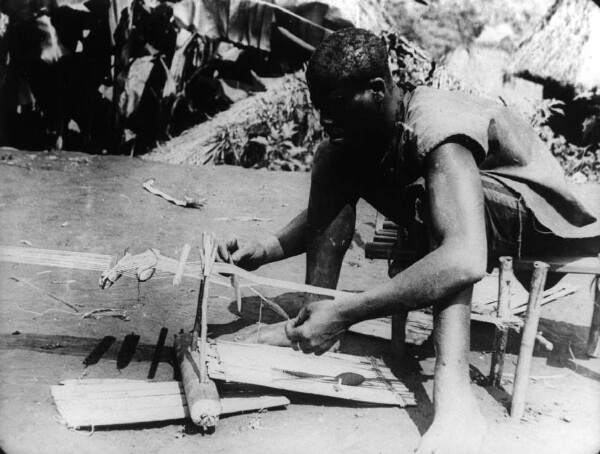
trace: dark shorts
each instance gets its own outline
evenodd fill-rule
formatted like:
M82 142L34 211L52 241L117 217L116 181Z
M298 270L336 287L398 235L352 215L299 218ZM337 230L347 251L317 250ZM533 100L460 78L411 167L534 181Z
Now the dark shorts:
M517 259L525 256L529 257L560 256L597 255L600 251L600 237L569 239L562 238L556 235L539 223L520 195L499 181L488 175L482 173L481 178L484 194L486 230L488 242L488 255L495 265L499 256L508 255Z
M482 173L481 180L483 189L488 255L488 270L496 266L500 256L510 256L516 259L523 257L542 258L546 256L597 255L600 251L600 237L576 239L565 239L555 235L539 223L520 195L492 176ZM413 206L427 206L426 201L421 198L426 196L423 190ZM415 212L411 218L420 220L425 219L421 224L425 230L427 221L422 214Z

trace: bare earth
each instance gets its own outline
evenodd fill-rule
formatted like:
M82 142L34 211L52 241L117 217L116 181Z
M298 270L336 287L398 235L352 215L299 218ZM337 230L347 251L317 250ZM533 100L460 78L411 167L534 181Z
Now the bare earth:
M84 374L83 359L103 336L114 336L117 340L98 364L88 367L86 378L120 378L145 379L161 326L169 328L168 347L178 330L191 328L197 295L197 282L187 279L177 288L168 280L153 279L138 288L137 282L123 277L110 291L98 289L98 273L0 263L0 446L6 453L189 453L412 453L433 417L431 398L434 358L430 343L412 351L412 357L401 364L391 363L416 395L419 406L407 409L372 407L288 393L292 403L287 409L225 417L213 435L198 434L184 421L107 429L97 427L94 433L71 431L59 424L49 386ZM0 148L0 245L17 246L24 240L37 247L114 254L128 246L134 254L153 246L169 257L178 257L184 243L198 244L203 230L212 231L221 239L234 232L255 238L283 227L307 203L309 175L246 170L232 167L189 167L160 164L122 157L92 157L77 153L30 153ZM552 354L536 348L528 391L526 417L522 423L512 423L505 412L512 389L511 375L506 376L505 392L472 384L490 431L482 453L597 453L600 449L600 359L587 360L584 351L592 310L588 277L567 276L582 288L573 296L543 307L541 329L556 344ZM340 289L362 290L386 280L385 262L365 260L363 246L373 235L374 210L361 203L355 240L345 262ZM211 299L210 319L213 334L231 332L256 320L256 300L248 297L242 317L236 316L231 294L215 292ZM474 372L488 373L493 329L489 326L473 324L471 363ZM181 208L142 190L142 182L156 177L156 186L173 195L204 195L209 198L203 210ZM11 278L23 279L70 303L80 305L79 315L97 308L113 308L126 313L130 321L107 317L96 320L68 313L60 302ZM388 355L387 343L355 335L345 338L341 350L355 354ZM303 282L303 256L259 270L262 275ZM124 336L133 332L140 335L140 344L132 362L119 372L116 366L117 354ZM590 203L597 203L598 185L574 186ZM507 375L514 371L519 336L513 335L507 362ZM157 380L173 380L173 368L166 356L158 369ZM277 316L264 312L264 321L278 321Z

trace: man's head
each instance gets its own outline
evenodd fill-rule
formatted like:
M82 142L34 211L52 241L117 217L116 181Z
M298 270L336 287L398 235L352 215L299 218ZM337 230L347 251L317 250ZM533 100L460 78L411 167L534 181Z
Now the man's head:
M336 32L323 41L314 52L308 64L306 76L313 103L320 113L322 123L332 142L340 142L347 140L362 142L370 139L378 139L388 135L395 126L398 90L392 80L388 62L387 48L381 38L363 29L349 28Z

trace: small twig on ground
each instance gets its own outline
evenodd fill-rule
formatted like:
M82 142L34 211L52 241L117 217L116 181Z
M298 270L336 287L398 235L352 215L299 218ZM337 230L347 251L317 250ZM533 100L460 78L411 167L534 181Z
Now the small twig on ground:
M111 317L118 318L125 321L130 321L130 317L123 313L118 313L115 309L107 308L98 308L85 313L82 315L82 319L89 318L97 319L103 317Z
M41 288L36 286L33 284L23 279L18 278L13 276L10 278L20 283L22 283L26 285L47 295L72 309L76 312L78 312L78 309L73 305L52 294Z
M170 195L155 187L154 186L155 180L153 178L146 180L143 184L143 188L149 192L155 195L159 196L172 203L179 206L193 208L202 208L207 200L207 198L193 199L185 196L185 200L178 199Z

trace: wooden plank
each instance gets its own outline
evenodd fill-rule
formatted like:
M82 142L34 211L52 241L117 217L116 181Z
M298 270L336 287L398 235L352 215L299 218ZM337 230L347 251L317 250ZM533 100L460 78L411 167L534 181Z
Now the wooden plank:
M208 362L209 375L214 379L264 386L279 389L384 405L414 405L414 396L392 373L381 360L376 364L381 372L382 380L368 358L340 354L326 353L320 356L309 355L286 348L262 345L218 341L211 345ZM348 372L362 375L366 380L358 386L340 385L335 377ZM388 387L388 382L392 386L394 393Z
M406 323L405 336L405 342L409 344L420 345L430 336L433 330L433 315L420 311L413 311L408 314ZM364 321L351 326L349 331L354 333L378 338L386 340L391 340L392 325L390 316L376 319Z
M541 256L534 258L522 258L514 261L514 268L518 270L531 270L537 260L541 260L550 266L550 272L578 274L589 274L600 275L600 258L596 257L583 257L578 256L554 257L547 257Z
M51 391L61 417L69 427L108 426L126 424L154 422L182 419L190 416L182 382L149 382L133 380L104 379L102 380L73 380L64 382L64 385L52 386ZM285 406L291 402L284 396L251 396L243 396L225 397L221 399L222 414L228 414Z
M380 243L394 245L397 240L396 236L377 235L373 238L373 242L378 243Z
M403 250L393 247L393 245L389 243L382 243L370 242L365 244L365 257L369 259L389 259L400 260L404 263L410 264L415 262L418 258L418 254L414 251Z
M384 229L393 230L398 230L398 225L392 221L385 219L382 224L382 228Z
M529 258L525 257L514 261L514 269L519 270L530 270L533 266L534 262L539 259L549 264L551 272L578 274L600 274L600 258L594 257L569 256L567 257L543 257ZM365 244L365 257L371 259L399 259L409 261L411 257L416 259L418 255L413 251L402 250L394 247L394 245L386 242L370 242Z

